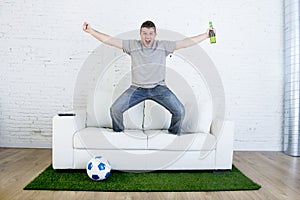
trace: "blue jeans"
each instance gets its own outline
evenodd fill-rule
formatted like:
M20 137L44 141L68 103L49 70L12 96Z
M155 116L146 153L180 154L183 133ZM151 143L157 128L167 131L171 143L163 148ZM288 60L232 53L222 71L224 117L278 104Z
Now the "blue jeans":
M138 104L143 101L148 100L146 99L152 100L158 103L167 109L172 115L171 122L170 126L168 130L171 133L176 134L180 133L182 122L184 118L185 112L183 104L182 104L171 90L167 86L159 85L153 88L143 88L135 86L131 86L123 93L120 96L112 105L110 109L111 116L112 120L113 130L119 132L124 130L123 117L123 113L130 108Z

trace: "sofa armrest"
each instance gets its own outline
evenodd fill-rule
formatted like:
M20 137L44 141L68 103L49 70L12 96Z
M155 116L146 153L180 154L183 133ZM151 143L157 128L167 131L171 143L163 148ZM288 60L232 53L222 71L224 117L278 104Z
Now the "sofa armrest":
M232 121L214 120L212 124L211 131L212 134L216 136L217 140L216 149L216 161L215 159L216 165L216 169L230 169L232 168L233 150L233 144L234 126L234 122Z
M52 164L54 169L66 169L73 168L73 135L78 131L86 127L86 111L72 111L70 112L62 113L57 115L53 117L52 151Z

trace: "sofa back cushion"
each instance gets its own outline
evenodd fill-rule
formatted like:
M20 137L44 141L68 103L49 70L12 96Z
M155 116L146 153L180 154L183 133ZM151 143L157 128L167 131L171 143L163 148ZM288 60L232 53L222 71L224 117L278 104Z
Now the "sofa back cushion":
M124 56L122 56L108 66L106 66L102 73L99 77L94 91L92 91L88 98L87 107L87 127L97 127L112 128L112 123L110 115L110 108L113 102L129 87L131 82L130 75L130 60L128 56L124 54ZM124 113L124 124L125 128L130 129L142 129L144 103L144 101L130 109Z
M182 126L182 132L200 132L209 133L213 115L212 97L204 79L198 69L196 68L179 57L174 54L171 58L167 57L167 72L166 81L167 85L175 94L185 107L185 117ZM171 114L167 110L157 103L150 100L145 101L144 130L159 129L168 129L171 119Z

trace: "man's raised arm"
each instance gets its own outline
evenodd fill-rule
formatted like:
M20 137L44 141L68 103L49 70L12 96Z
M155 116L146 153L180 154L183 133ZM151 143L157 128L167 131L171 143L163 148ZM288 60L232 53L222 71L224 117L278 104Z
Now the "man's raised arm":
M122 41L122 39L116 38L113 37L97 31L98 30L93 29L89 23L85 22L84 21L83 27L83 31L84 31L90 34L98 40L102 42L107 45L108 45L121 49L123 48Z
M209 28L206 33L205 33L192 37L185 38L181 40L177 40L176 43L176 47L175 49L177 50L183 48L189 47L197 44L203 41L208 38L209 38L209 30L213 30L215 33L215 29Z

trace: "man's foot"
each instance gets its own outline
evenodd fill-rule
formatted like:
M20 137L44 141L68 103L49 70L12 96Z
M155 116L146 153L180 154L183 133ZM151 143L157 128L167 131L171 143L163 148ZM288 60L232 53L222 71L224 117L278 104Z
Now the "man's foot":
M124 132L124 130L120 129L115 129L117 130L113 129L114 132Z
M169 130L168 129L168 133L171 134L176 135L180 135L180 133L175 133Z

